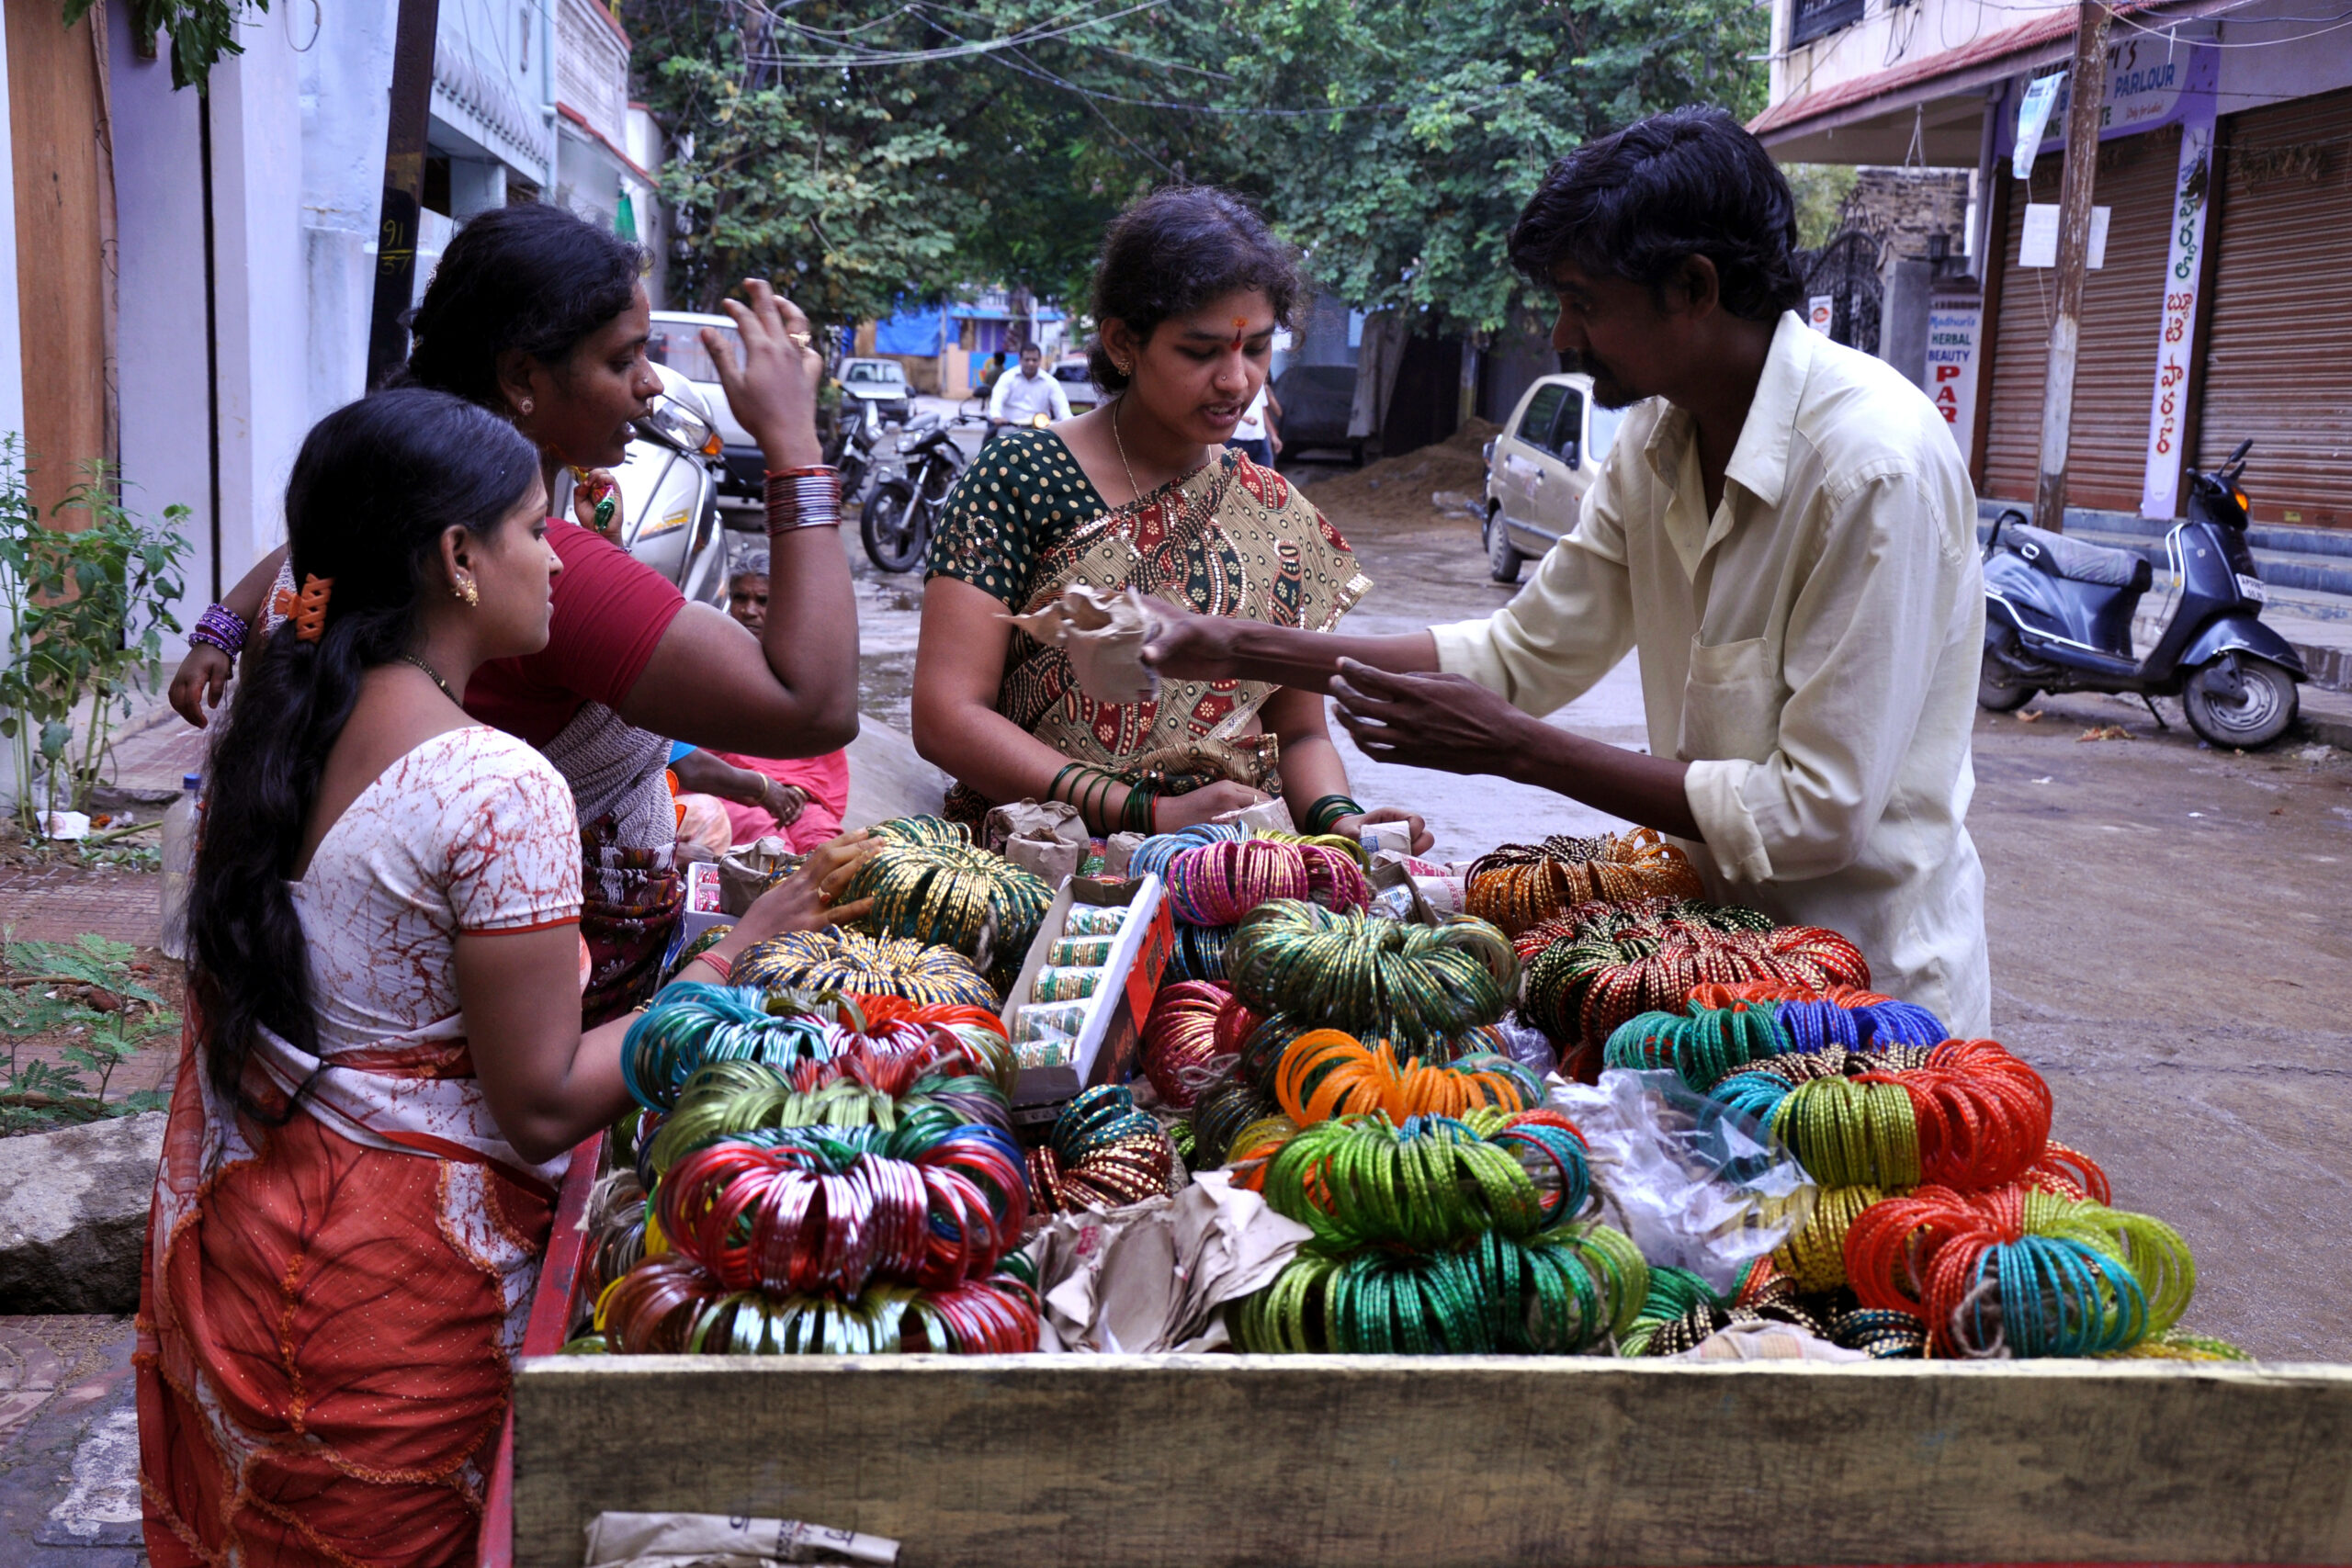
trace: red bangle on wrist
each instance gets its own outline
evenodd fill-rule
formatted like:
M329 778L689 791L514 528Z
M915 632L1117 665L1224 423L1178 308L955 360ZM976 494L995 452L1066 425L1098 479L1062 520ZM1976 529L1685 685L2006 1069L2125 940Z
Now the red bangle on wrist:
M731 983L731 965L725 960L709 952L696 954L689 963L707 964L716 974L719 984L724 985Z

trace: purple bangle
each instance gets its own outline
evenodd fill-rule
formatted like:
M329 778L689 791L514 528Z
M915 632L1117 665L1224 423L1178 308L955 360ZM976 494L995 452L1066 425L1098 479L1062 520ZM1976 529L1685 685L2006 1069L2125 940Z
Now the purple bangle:
M221 604L217 603L207 607L188 635L190 642L200 642L213 647L234 659L243 652L250 633L249 624Z
M801 527L837 526L841 524L841 488L838 469L828 464L784 470L769 470L765 477L766 530L771 537Z

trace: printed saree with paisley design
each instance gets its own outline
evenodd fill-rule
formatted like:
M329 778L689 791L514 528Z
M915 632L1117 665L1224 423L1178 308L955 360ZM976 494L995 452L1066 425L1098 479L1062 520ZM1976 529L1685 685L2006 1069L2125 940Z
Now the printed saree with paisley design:
M1041 551L1018 608L1035 612L1075 583L1113 591L1131 586L1201 612L1328 632L1372 587L1343 537L1287 479L1228 447L1216 461L1131 503L1085 522ZM1164 681L1156 698L1127 705L1096 704L1079 688L1066 653L1014 630L995 710L1065 756L1179 795L1225 778L1280 795L1278 741L1252 723L1275 686L1252 681ZM977 829L992 803L960 782L947 795L946 814Z

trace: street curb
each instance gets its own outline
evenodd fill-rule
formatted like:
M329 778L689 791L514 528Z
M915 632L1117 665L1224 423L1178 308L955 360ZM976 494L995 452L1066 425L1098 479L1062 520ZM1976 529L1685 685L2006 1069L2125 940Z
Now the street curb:
M2352 718L2313 714L2307 711L2299 716L2299 723L2313 740L2352 752Z

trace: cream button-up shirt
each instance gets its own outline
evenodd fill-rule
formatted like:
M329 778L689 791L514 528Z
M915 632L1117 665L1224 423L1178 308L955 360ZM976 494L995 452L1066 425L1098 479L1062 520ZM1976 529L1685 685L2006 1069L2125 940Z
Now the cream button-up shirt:
M1973 789L1971 740L1984 618L1973 489L1949 429L1925 395L1885 363L1833 343L1784 312L1727 471L1722 502L1707 515L1691 416L1659 399L1630 409L1577 520L1509 606L1489 618L1432 628L1442 670L1475 679L1532 714L1548 714L1577 697L1637 647L1652 751L1689 762L1685 793L1706 842L1688 847L1715 897L1849 935L1868 957L1875 988L1930 1009L1962 1037L1990 1031L1982 866L1962 821Z

